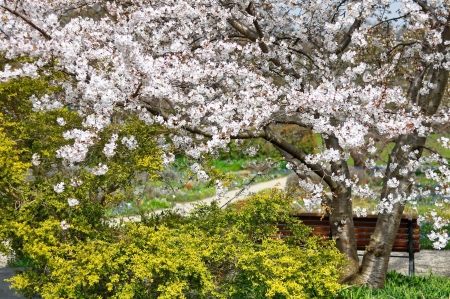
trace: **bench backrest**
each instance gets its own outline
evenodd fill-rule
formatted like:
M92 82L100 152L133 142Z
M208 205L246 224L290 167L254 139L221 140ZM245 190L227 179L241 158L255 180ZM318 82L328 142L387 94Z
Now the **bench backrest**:
M408 252L409 227L412 227L413 251L418 253L420 250L420 245L419 241L420 235L419 226L417 222L417 216L403 216L396 236L392 251L401 252ZM369 244L371 235L374 232L377 220L377 216L373 215L362 217L356 217L355 214L353 218L357 245L358 250L365 250L366 246ZM328 216L323 216L322 214L306 213L294 215L292 216L302 221L304 224L314 229L311 235L320 236L330 238L330 225ZM278 224L279 232L283 235L288 235L291 233L286 229L283 223ZM410 219L411 223L407 220Z

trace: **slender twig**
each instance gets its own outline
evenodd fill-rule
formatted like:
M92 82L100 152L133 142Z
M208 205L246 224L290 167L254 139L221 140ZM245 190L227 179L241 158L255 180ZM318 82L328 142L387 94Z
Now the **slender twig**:
M370 29L372 29L384 23L397 20L404 18L410 15L409 13L398 17L393 18L384 20L370 27Z
M420 145L416 147L421 148L422 148L427 150L432 153L439 155L440 157L444 159L449 160L450 158L445 157L435 150L429 147L421 145Z
M253 183L260 174L258 172L247 184L246 183L244 188L243 188L237 193L236 193L234 197L229 200L224 204L220 207L221 209L225 207L232 201L240 196L246 189L245 187L246 187Z
M414 42L400 43L396 45L391 49L388 51L388 55L390 55L396 48L400 47L404 47L416 44L417 43L419 42L415 41Z

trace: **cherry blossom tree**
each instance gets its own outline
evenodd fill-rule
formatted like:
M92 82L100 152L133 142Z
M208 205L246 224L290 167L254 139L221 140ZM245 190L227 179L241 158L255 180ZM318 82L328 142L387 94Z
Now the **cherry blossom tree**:
M19 65L7 65L0 73L1 80L37 75L37 71L54 70L67 74L67 80L53 83L63 88L61 92L31 99L36 110L51 110L65 105L77 110L84 117L83 128L64 133L75 143L61 148L57 153L64 163L75 164L84 160L89 147L96 143L98 133L109 124L114 111L125 110L137 115L148 124L158 123L177 132L170 136L172 144L197 160L224 147L232 140L262 138L276 147L299 175L311 170L321 177L322 183L300 182L312 195L304 201L309 206L323 205L329 214L336 245L349 259L343 282L383 287L393 242L406 202L413 200L423 191L415 187L414 172L430 162L439 166L425 170L425 176L444 187L450 179L448 163L437 151L426 146L427 137L435 126L448 123L450 112L440 106L446 91L450 58L447 49L450 42L450 5L447 1L425 0L330 0L308 1L273 0L238 1L218 0L112 1L88 0L80 1L2 0L0 7L2 21L0 50L6 59L29 58ZM375 164L370 155L377 155L376 139L395 141L386 170L375 174L383 178L383 189L377 193L350 176L347 160L350 152L367 151L366 167L370 168ZM377 227L359 268L352 218L352 196L365 197L379 202L375 212L379 214ZM322 135L326 146L321 153L308 155L274 131L274 126L294 125L312 130ZM434 214L436 231L433 235L436 249L443 247L450 237L441 230L444 221ZM167 146L160 143L166 163L174 159ZM105 153L113 154L115 141L113 137L105 147ZM447 196L450 189L442 187L436 193ZM129 147L137 146L134 140L121 140ZM107 172L106 164L99 164L98 173ZM441 138L442 146L450 147L449 139ZM254 149L245 149L250 155Z

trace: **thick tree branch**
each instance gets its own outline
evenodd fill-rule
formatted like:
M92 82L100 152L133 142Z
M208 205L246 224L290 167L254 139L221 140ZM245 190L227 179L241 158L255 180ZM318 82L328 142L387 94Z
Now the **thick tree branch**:
M317 68L319 68L315 63L311 56L304 51L299 49L291 48L293 47L288 47L288 49L297 53L303 55L309 59L313 65Z
M333 190L337 188L336 182L332 180L329 172L318 164L313 164L306 162L306 158L307 154L301 150L294 146L277 135L268 127L266 127L265 134L261 137L275 146L279 148L288 153L301 162L322 178L327 185Z
M345 36L340 43L339 42L338 48L335 53L338 54L342 53L347 47L350 44L351 40L352 33L360 27L362 23L361 19L355 19L354 23L351 26L347 32Z
M260 40L261 39L265 36L264 35L263 32L258 22L255 17L253 23L253 24L258 34ZM253 16L256 17L255 7L254 6L253 2L250 2L246 10L249 14ZM264 54L269 52L269 48L268 47L264 42L260 42L260 47Z
M241 22L235 18L230 18L229 20L228 18L228 23L237 31L242 34L249 39L254 42L256 42L256 41L259 37L258 33L251 29L246 25Z
M316 182L316 180L309 175L298 170L300 165L300 164L299 160L295 159L294 156L285 151L279 147L275 145L274 145L284 158L287 161L296 166L293 170L296 175L302 180L312 182ZM329 207L331 206L331 198L325 194L323 194L322 197L322 206ZM329 209L326 209L327 212L330 212Z
M428 69L428 66L421 71L417 71L412 81L409 89L408 92L409 97L412 104L417 104L418 100L418 92L422 86L423 84L423 79Z

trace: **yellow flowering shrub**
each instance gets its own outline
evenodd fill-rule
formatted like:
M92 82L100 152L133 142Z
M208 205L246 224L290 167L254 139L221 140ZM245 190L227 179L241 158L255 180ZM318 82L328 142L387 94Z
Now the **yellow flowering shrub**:
M89 237L83 239L77 238L78 224L63 232L59 227L59 223L50 221L42 223L40 228L26 233L28 241L24 249L34 261L30 267L12 279L14 287L29 297L38 294L45 298L238 298L331 298L340 287L337 281L341 272L335 265L343 263L343 258L331 242L318 241L315 237L308 237L310 229L290 219L288 214L289 200L279 191L253 196L243 208L222 210L217 205L201 206L185 217L173 212L149 216L139 223L125 223L121 226L97 228ZM282 240L271 238L276 229L276 221L280 219L289 223L295 233L291 240Z

